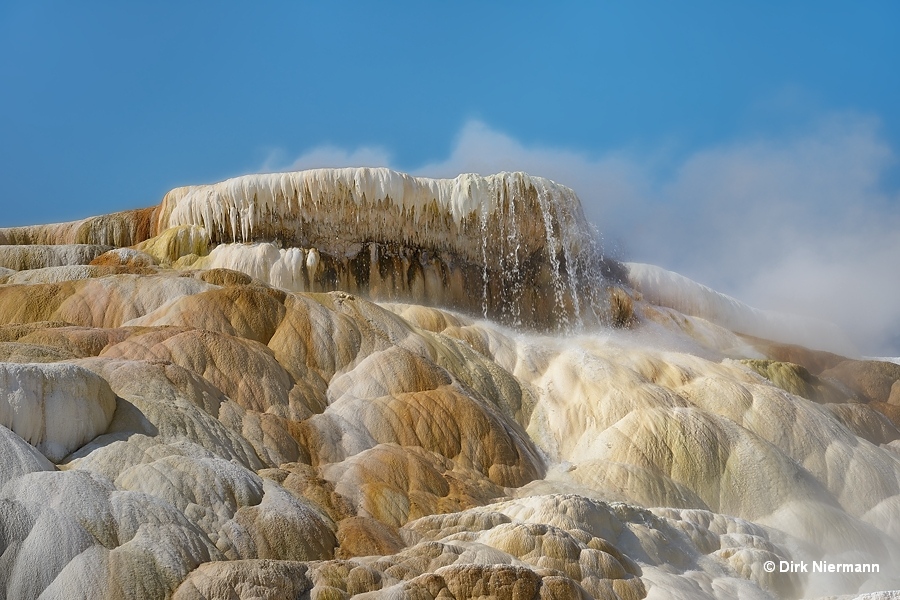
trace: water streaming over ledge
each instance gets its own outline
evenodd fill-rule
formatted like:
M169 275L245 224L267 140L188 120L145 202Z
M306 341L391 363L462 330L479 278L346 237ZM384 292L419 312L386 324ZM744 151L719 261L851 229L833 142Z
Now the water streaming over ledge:
M256 253L256 276L287 289L317 291L341 290L368 295L374 299L435 304L491 318L513 326L568 331L605 319L608 312L606 287L619 266L604 257L597 232L585 221L578 196L570 189L546 179L521 173L503 173L487 176L465 174L452 179L423 179L386 169L326 169L239 177L212 185L179 188L167 194L157 213L157 232L176 226L201 226L218 246L203 266L246 266L248 253Z

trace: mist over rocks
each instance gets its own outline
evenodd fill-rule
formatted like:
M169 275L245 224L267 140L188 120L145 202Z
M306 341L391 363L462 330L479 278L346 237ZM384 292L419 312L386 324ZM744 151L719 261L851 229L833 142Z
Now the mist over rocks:
M858 351L844 333L833 324L816 319L795 315L786 315L771 311L758 310L736 299L720 293L678 274L653 265L628 263L628 280L635 290L642 292L648 300L656 304L673 308L686 315L697 316L736 332L748 334L774 341L797 344L816 349L858 356Z
M517 173L429 181L382 169L343 169L254 176L174 190L156 207L64 224L0 230L13 265L0 275L0 586L8 598L527 598L688 599L857 597L900 587L900 423L897 365L848 357L818 323L759 311L657 266L620 264L605 257L570 190L551 181ZM875 573L836 575L769 571L768 563L816 561L880 566ZM96 243L87 254L70 246Z

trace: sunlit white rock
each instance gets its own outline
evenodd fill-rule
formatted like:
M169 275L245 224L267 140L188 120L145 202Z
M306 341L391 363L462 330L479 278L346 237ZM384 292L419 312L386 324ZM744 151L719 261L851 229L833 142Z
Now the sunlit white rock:
M86 369L70 364L20 364L0 363L0 423L34 446L51 461L57 462L104 431L111 421L115 407L115 396L106 381Z

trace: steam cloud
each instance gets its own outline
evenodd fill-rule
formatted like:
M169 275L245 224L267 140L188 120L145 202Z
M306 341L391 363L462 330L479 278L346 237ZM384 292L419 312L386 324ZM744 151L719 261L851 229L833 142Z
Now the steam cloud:
M678 272L760 308L807 315L834 322L846 332L864 354L900 356L900 193L884 183L897 157L880 134L876 120L843 113L822 119L812 129L785 137L739 141L698 151L673 160L664 151L655 155L624 151L595 156L559 148L531 147L480 122L471 120L463 127L447 160L414 168L394 165L388 150L368 146L349 151L334 147L316 148L278 169L344 166L389 166L428 177L453 177L462 172L492 173L505 170L520 170L550 178L575 189L582 200L586 214L603 233L606 245L625 259L653 263Z

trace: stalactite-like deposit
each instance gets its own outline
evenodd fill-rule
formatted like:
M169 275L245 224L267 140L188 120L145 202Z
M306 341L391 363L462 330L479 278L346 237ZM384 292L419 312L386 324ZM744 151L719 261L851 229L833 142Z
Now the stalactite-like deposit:
M464 174L452 179L420 178L382 168L320 169L298 172L242 176L215 184L178 188L168 192L159 206L56 224L0 229L0 245L34 246L16 253L29 259L5 265L15 269L54 266L60 262L37 250L37 245L90 244L112 247L137 246L163 265L184 268L224 267L234 269L290 291L348 291L379 300L408 301L452 308L517 326L547 330L573 330L586 323L609 321L606 277L621 268L601 254L594 229L585 221L578 198L571 189L546 179L515 172L486 176Z
M168 193L157 211L156 232L182 226L202 227L219 247L192 267L232 267L289 290L344 290L382 300L404 300L444 306L500 320L511 325L564 330L605 315L604 275L615 268L599 251L595 233L585 220L575 192L549 180L520 173L504 173L484 177L470 173L446 180L419 178L385 169L322 169L291 173L243 176L212 185L176 189ZM315 269L298 259L300 252L309 257L314 249L318 257Z

